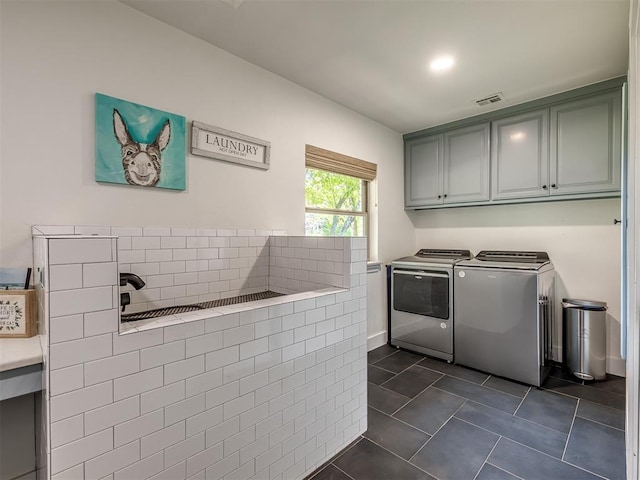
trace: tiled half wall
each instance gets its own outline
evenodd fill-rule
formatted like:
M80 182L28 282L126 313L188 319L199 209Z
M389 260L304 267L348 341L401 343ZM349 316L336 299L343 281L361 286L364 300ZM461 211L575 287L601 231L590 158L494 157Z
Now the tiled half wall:
M295 301L284 298L281 304L181 323L140 332L118 334L117 278L112 269L117 255L114 239L43 236L34 238L37 287L41 313L45 366L43 413L45 429L47 466L44 479L85 479L298 479L310 472L366 430L366 244L360 239L340 239L349 253L348 286L343 291ZM56 266L80 273L80 279L70 286L67 275L55 275ZM75 242L71 250L60 242Z
M38 226L33 228L34 235L94 235L118 237L117 248L117 261L120 272L131 272L141 277L146 284L142 290L134 290L131 286L122 287L122 291L130 291L131 303L126 309L127 314L165 307L203 302L270 290L282 293L294 293L330 287L349 287L351 268L347 240L340 238L317 238L285 236L285 232L276 230L244 230L240 229L83 226ZM359 242L365 244L366 240L362 237Z

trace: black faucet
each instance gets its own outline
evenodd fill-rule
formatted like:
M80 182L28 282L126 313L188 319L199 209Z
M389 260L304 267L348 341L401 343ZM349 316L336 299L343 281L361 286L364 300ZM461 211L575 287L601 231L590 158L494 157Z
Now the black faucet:
M139 290L145 286L145 282L138 276L134 274L130 273L120 273L120 286L126 286L127 283L131 284L136 290Z
M139 290L145 286L145 282L138 276L134 274L130 273L120 273L120 286L126 286L127 283L132 285L136 290ZM124 312L126 305L130 305L130 296L129 292L125 292L120 294L120 304L122 308L122 312Z

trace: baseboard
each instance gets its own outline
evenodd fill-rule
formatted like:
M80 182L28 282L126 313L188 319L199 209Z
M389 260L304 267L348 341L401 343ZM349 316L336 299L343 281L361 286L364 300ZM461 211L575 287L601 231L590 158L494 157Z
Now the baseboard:
M367 340L367 350L370 351L383 345L387 343L387 331L382 331L378 333L370 336L369 336Z
M606 357L606 372L613 375L624 377L626 376L626 361L619 357ZM562 363L562 347L557 345L553 349L553 360L559 363Z
M626 362L624 359L617 357L607 357L607 370L606 368L607 373L623 377L627 376L626 375Z

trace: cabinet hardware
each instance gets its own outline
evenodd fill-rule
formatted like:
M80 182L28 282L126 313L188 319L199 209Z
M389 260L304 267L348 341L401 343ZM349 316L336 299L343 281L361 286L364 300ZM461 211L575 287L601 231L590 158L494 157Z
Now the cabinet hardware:
M543 185L542 188L545 190L548 188L547 185Z
M444 194L444 198L447 198L447 194Z
M613 223L614 225L619 224L623 223L622 222L622 220L619 220L614 218Z
M555 189L557 189L558 188L556 184L551 184L551 187Z

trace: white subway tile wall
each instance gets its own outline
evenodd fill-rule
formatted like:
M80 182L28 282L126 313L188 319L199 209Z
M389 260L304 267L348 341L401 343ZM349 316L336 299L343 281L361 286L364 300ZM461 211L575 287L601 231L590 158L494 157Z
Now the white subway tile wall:
M348 246L355 241L364 245L365 254L363 263L366 272L366 238L305 237L289 236L271 236L269 242L269 257L270 261L269 280L269 288L274 291L286 293L295 293L319 289L331 286L349 288L351 271L351 255Z
M331 286L349 288L350 274L363 272L353 270L350 263L352 254L345 247L352 239L285 236L283 231L259 230L84 226L67 227L35 226L33 232L57 232L90 235L110 235L118 237L118 266L120 272L130 272L140 276L147 286L138 292L128 285L120 289L130 293L131 303L127 308L127 313L134 313L158 308L209 301L270 290L287 294L316 290ZM105 285L117 272L115 263L88 263L84 259L82 268L67 261L67 256L73 254L73 239L66 238L52 246L52 262L51 276L60 279L58 290L66 290ZM75 292L61 292L57 297L53 308L72 313L74 306L68 300ZM110 241L96 238L87 246L80 247L79 255L90 255L95 243ZM361 253L354 253L354 260L366 260L366 239L359 238L354 240L365 246ZM97 290L83 295L91 296L108 293Z
M175 228L119 227L110 227L110 233L119 237L118 248L120 272L131 272L141 277L147 286L138 292L128 285L122 290L131 292L131 303L127 308L128 314L163 307L209 301L264 291L269 288L269 237L275 233L270 230L239 230Z
M341 292L294 301L283 298L281 304L226 315L214 314L183 323L119 335L117 331L117 298L95 294L96 289L117 287L111 266L116 260L111 243L89 238L49 238L34 255L34 263L50 274L39 287L40 309L44 320L46 396L51 414L44 422L50 433L48 473L44 478L183 479L207 478L288 480L304 477L366 430L366 250L363 239L306 239L299 237L268 238L273 232L246 230L111 228L108 233L131 238L130 246L151 246L143 251L145 280L169 274L174 283L157 288L176 288L175 277L182 266L174 255L175 250L189 250L190 241L199 256L217 254L215 268L228 264L226 275L240 277L219 279L207 283L228 282L229 289L214 293L235 295L252 278L261 279L260 290L269 287L288 293L332 285L346 288ZM63 240L66 246L54 249L67 268L52 274L47 263L51 246ZM327 274L317 284L299 272L290 278L290 270ZM105 248L93 256L82 242ZM261 270L261 274L250 278L250 270ZM273 276L273 269L282 271L282 276ZM57 307L48 313L49 303Z

